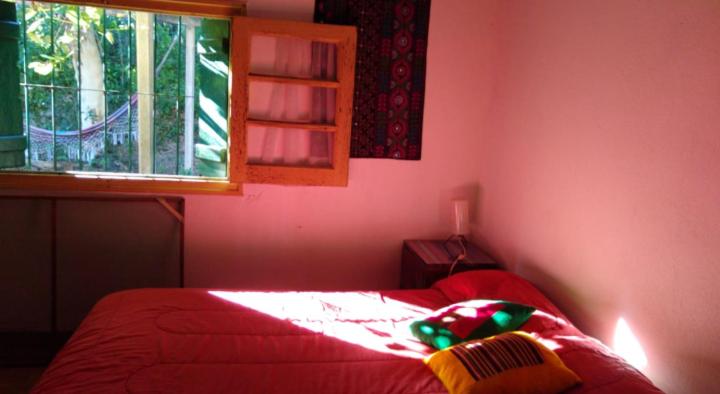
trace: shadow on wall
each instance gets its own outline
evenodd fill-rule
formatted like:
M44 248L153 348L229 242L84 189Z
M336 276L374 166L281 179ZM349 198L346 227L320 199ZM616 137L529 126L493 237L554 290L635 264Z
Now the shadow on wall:
M469 220L472 233L478 233L482 223L481 218L481 209L482 190L479 183L473 182L442 190L439 195L438 206L438 222L443 223L447 230L449 236L453 230L452 216L452 200L464 200L468 201L468 206Z
M590 335L601 338L603 333L613 332L616 319L602 319L591 311L585 310L581 305L590 305L597 304L598 300L591 300L585 299L583 295L576 291L572 285L561 281L532 262L528 261L521 259L512 259L519 262L507 268L512 271L531 282L545 294L552 302L556 304L577 327ZM606 310L611 308L602 308Z
M369 290L399 288L402 239L395 237L385 237L381 234L358 235L352 239L326 234L324 238L312 234L306 237L291 237L275 242L263 241L258 237L239 239L232 244L217 240L208 240L199 248L188 249L189 254L202 254L202 258L193 258L188 261L202 261L202 265L187 265L186 270L190 287L225 288L265 290Z
M720 361L717 357L713 358L703 357L697 354L682 353L678 354L666 349L661 349L661 352L669 352L665 354L658 352L658 359L664 361L663 370L657 370L656 374L659 376L658 383L664 383L667 378L673 371L682 370L689 371L684 374L680 383L683 387L693 387L693 393L716 393L720 379L717 372L720 370ZM714 376L716 377L708 381L706 376ZM707 335L714 335L711 332Z

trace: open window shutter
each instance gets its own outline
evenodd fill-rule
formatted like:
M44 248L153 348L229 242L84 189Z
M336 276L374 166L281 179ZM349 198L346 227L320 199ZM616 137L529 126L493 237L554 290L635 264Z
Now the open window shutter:
M26 138L23 134L22 125L22 112L21 108L19 84L18 51L19 26L16 20L15 3L0 2L0 168L8 168L21 167L25 165Z
M196 169L197 175L215 177L225 177L227 173L228 121L226 121L228 113L229 29L227 21L219 20L203 19L200 28L200 36L198 41L199 63L199 114L198 131L199 143L195 144Z
M355 60L356 32L354 27L237 17L233 21L233 112L231 117L233 126L231 149L242 149L237 152L241 163L231 163L231 172L237 171L244 182L259 183L340 186L347 186ZM307 66L301 73L279 70L277 58L274 69L268 67L267 53L252 47L275 40L278 57L280 39L289 39L293 42L301 42L313 51L293 52L283 60L285 65L294 61L293 56L310 56L312 70L322 69L322 73L308 72ZM293 146L293 138L287 138L280 144L275 145L286 152L313 151L312 140L320 140L326 155L325 161L313 162L313 158L289 161L276 157L265 160L252 152L267 149L267 140L282 139L284 133L304 136L305 147ZM300 110L301 114L296 120L286 114L292 110L278 110L276 99L279 95L286 98L300 96L313 98L305 101L313 108ZM264 95L257 91L277 92L276 88L285 92L281 94L267 94L270 110L259 115L254 111L253 99ZM323 102L323 115L316 117L317 96L334 98ZM323 53L332 65L315 67L317 53ZM331 67L333 72L324 73ZM253 137L257 143L251 144Z

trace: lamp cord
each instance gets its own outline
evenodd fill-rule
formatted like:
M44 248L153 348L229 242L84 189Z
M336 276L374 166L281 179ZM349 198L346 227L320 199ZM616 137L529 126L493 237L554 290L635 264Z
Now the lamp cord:
M456 240L460 246L461 252L455 257L453 262L452 262L448 273L448 277L451 276L458 262L467 259L467 249L465 243L466 241L463 235L451 235L445 242L443 245L449 257L453 255L450 252L447 247L447 244L453 240Z

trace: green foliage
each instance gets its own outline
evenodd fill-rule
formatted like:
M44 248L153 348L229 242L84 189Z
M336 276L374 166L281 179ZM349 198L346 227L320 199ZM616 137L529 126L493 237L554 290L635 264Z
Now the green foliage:
M100 52L105 54L106 88L114 93L108 94L108 113L111 113L127 101L127 94L134 92L136 87L128 81L134 80L134 68L129 60L134 57L131 51L130 30L133 23L132 18L128 19L128 13L109 10L105 13L102 9L67 5L17 1L17 9L18 17L25 27L20 56L26 62L27 76L23 75L28 84L60 87L55 92L55 130L75 130L79 128L77 113L77 97L76 90L79 84L76 73L78 45L78 38L84 35L94 35L100 47ZM50 103L52 99L51 88L31 87L29 91L28 103L31 124L48 129L52 128Z
M98 44L104 67L105 86L107 105L106 115L110 115L127 102L137 90L137 68L135 62L135 23L134 12L61 4L52 4L17 0L18 19L24 27L20 44L21 78L29 85L27 99L30 125L47 129L66 130L76 130L80 128L77 88L79 84L77 73L79 40L92 35ZM172 155L172 163L159 163L158 173L176 173L175 157L183 128L184 88L184 28L179 17L162 16L158 15L155 24L155 132L158 155ZM113 157L110 161L127 162L133 159ZM131 154L125 149L110 149L125 155ZM54 95L50 86L56 86Z

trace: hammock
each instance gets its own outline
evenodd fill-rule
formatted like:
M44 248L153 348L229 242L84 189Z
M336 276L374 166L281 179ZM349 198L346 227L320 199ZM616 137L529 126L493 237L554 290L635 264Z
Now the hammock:
M80 130L58 130L54 131L30 125L29 130L31 140L30 149L33 160L39 161L44 160L52 160L55 149L53 142L53 134L55 138L55 144L63 148L70 160L81 160L89 163L100 153L105 152L105 128L107 124L107 139L113 145L123 144L130 136L133 141L137 141L137 116L133 117L132 124L128 128L128 122L131 111L136 112L137 102L137 94L131 96L130 101L122 105L105 119ZM79 139L82 144L82 159L80 155Z
M128 128L128 121L131 111L137 112L137 94L133 94L130 100L100 122L91 125L83 129L78 130L54 131L30 125L29 129L30 139L30 153L34 161L47 160L52 160L57 146L61 146L65 151L69 160L80 160L80 153L82 150L82 162L90 162L100 153L105 151L105 130L107 130L107 137L112 145L121 145L131 137L133 141L137 141L137 116L132 118L132 124ZM178 31L159 64L155 69L155 76L160 73L170 53L179 40L180 32Z

